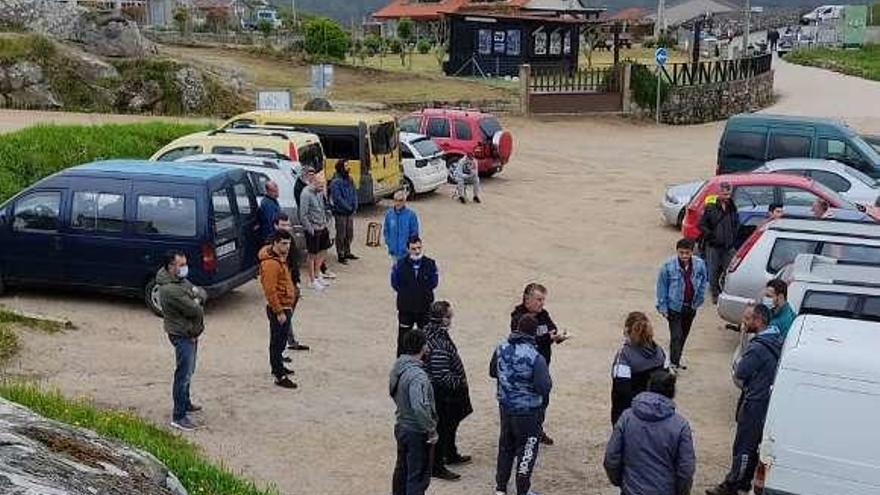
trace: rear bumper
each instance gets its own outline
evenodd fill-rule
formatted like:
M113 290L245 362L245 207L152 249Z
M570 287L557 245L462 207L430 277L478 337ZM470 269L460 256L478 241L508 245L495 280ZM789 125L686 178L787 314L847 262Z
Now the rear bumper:
M479 173L497 172L502 170L504 166L501 161L495 158L484 158L477 160Z
M436 190L438 188L447 182L448 176L448 171L445 167L437 172L426 173L422 174L418 173L412 174L408 177L412 183L416 193L424 193Z
M203 286L203 288L212 299L220 296L254 279L259 268L255 266L247 270L224 280L208 286Z

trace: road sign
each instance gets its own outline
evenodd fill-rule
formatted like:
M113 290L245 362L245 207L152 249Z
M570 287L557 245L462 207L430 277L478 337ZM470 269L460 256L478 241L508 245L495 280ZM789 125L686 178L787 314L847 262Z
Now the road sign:
M292 98L290 90L284 89L260 89L257 93L257 110L271 110L290 111L292 107Z
M664 66L668 59L667 49L663 47L658 47L655 52L655 60L657 65L661 67Z

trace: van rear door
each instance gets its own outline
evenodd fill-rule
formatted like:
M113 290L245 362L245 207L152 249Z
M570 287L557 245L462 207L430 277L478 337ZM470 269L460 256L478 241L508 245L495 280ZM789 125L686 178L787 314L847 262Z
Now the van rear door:
M369 137L369 150L372 176L375 189L374 193L376 201L380 197L389 195L400 188L402 177L399 150L399 135L395 122L390 121L373 124L368 127Z
M767 137L767 126L759 126L750 125L746 126L728 126L723 136L719 149L717 174L727 174L751 171L764 164L766 155Z
M237 217L237 211L234 205L236 201L231 181L224 180L221 184L212 186L209 193L210 199L209 222L211 226L208 235L208 241L202 248L202 256L205 261L204 267L211 285L231 277L237 274L243 265L247 244L241 230Z

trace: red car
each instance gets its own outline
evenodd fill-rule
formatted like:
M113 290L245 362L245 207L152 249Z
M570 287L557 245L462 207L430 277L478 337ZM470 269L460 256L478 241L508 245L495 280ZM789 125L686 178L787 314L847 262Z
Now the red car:
M434 140L446 154L448 164L452 164L464 155L472 155L478 163L479 172L486 175L493 175L502 170L509 160L513 149L513 139L511 133L503 129L497 118L493 115L473 110L441 109L424 109L399 119L399 131L426 135Z
M719 191L721 182L728 182L733 188L732 199L738 210L741 225L754 224L755 215L765 216L770 204L782 204L787 215L800 217L810 215L809 208L818 198L828 202L831 208L842 210L851 210L854 215L866 215L876 221L880 221L880 210L875 207L866 207L848 202L831 189L807 177L783 174L749 173L713 176L694 196L688 204L682 225L682 233L684 237L695 240L700 237L699 222L707 203L713 202Z

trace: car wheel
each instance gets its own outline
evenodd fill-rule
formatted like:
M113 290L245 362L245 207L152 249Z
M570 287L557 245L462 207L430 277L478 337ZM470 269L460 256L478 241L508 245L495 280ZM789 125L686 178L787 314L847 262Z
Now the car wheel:
M682 208L678 216L675 227L677 228L681 228L684 218L686 212L686 208Z
M159 296L159 287L154 277L146 285L144 291L144 297L147 307L155 314L160 317L162 317L163 313Z
M407 200L413 200L416 195L416 191L412 182L409 178L405 178L403 187L407 194Z

